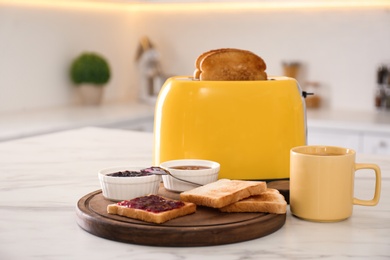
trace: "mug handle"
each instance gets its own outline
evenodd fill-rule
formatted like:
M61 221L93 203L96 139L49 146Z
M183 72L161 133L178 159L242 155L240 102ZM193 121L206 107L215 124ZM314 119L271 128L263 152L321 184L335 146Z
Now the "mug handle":
M355 166L355 171L362 169L373 169L375 172L375 178L376 176L375 183L375 192L374 196L372 200L362 200L355 198L353 200L353 204L367 206L374 206L378 204L380 196L381 186L381 172L379 166L375 164L356 163Z

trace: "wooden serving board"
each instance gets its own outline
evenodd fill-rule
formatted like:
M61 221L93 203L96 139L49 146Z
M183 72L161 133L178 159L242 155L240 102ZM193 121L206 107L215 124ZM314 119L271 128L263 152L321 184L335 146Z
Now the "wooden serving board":
M162 224L155 224L116 215L108 214L106 209L108 205L116 202L105 199L102 194L101 189L83 196L78 202L77 207L77 222L79 226L88 232L97 236L108 239L122 242L145 245L156 246L173 246L182 247L205 246L219 245L240 242L262 237L272 233L279 229L284 225L286 218L286 214L246 213L224 213L220 212L216 209L198 206L197 211L193 214L171 220ZM158 194L174 199L179 199L179 194L167 191L161 184Z

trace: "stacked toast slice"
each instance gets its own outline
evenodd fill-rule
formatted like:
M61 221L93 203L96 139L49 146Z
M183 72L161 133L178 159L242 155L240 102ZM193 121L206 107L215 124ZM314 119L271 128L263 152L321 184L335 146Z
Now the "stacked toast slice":
M258 181L247 181L235 180L221 179L217 181L185 192L180 194L180 200L187 202L191 202L198 205L216 208L223 212L262 212L267 213L282 214L286 213L287 203L283 195L278 190L267 188L266 182Z

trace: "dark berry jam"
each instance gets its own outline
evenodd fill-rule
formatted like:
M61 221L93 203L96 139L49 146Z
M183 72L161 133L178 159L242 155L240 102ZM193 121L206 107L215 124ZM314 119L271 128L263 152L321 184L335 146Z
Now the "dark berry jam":
M133 171L129 171L128 170L124 171L121 171L108 174L107 175L107 176L116 177L136 177L149 176L150 174L146 172Z
M166 199L156 195L150 195L146 196L135 198L131 200L127 200L116 203L120 206L148 211L149 212L158 213L174 209L176 209L180 208L185 205L182 201L179 201Z

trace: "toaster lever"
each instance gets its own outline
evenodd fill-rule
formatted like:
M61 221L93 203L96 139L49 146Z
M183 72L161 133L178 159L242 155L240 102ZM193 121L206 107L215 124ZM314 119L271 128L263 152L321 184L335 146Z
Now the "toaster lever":
M302 95L305 99L308 95L314 95L314 93L310 92L302 91Z

